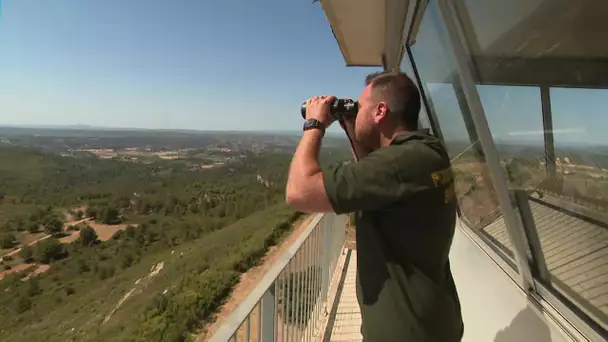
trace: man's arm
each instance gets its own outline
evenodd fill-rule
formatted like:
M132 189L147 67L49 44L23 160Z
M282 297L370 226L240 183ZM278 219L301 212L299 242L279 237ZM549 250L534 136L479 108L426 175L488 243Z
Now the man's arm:
M416 192L423 191L430 186L431 178L426 182L421 182L419 177L409 177L406 169L398 174L395 169L396 157L392 152L382 149L371 153L364 158L357 162L339 166L333 170L322 173L317 159L320 143L321 133L306 133L297 149L292 163L289 176L286 195L288 204L295 209L302 212L335 212L339 214L363 210L376 210L401 200Z
M302 212L332 212L333 208L326 194L323 181L323 177L319 161L319 152L322 138L324 134L321 130L314 129L305 131L293 157L289 172L286 190L286 202L295 209Z

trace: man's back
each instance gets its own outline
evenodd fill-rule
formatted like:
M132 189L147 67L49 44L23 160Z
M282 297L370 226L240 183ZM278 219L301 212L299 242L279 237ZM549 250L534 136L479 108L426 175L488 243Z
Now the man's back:
M448 256L454 233L456 211L452 175L448 156L438 140L422 131L399 135L390 146L381 148L367 156L376 162L357 171L339 171L324 177L328 196L339 212L341 208L356 207L366 208L365 201L385 201L381 207L367 205L371 209L358 211L355 216L357 240L357 294L363 319L362 333L366 341L460 341L463 329L460 307L448 260ZM385 177L372 183L363 181L374 177ZM360 194L368 194L364 199Z

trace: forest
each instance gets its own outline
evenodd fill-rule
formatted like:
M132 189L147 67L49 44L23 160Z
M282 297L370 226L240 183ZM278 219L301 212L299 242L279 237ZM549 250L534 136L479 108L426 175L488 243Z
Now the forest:
M0 265L7 271L16 261L51 266L44 272L32 276L32 268L8 274L0 281L0 341L29 341L43 339L47 341L188 341L210 321L243 272L257 263L269 247L280 242L302 215L284 205L284 188L291 155L276 153L259 153L231 161L220 167L193 171L182 163L164 160L146 164L94 158L73 158L31 147L0 145L0 249L0 257L13 247L24 246L18 253L4 258ZM100 239L89 224L126 225L106 240ZM346 153L324 153L322 159L323 167L330 167L348 157ZM34 234L50 236L27 248L22 238ZM90 221L66 227L66 216ZM62 236L75 230L77 238L70 243L62 242Z

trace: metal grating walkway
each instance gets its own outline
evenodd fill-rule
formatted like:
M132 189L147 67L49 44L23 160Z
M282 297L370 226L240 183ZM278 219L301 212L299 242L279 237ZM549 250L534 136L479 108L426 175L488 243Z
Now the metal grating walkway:
M362 337L360 333L361 321L360 312L356 296L356 250L351 250L346 261L347 267L344 279L342 284L342 288L338 290L336 301L337 306L332 313L324 339L324 341L362 341Z

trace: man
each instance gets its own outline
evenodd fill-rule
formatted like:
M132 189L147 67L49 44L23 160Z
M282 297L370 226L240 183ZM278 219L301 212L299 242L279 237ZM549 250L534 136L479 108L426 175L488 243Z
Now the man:
M337 167L334 171L322 173L318 159L321 142L325 129L335 120L330 113L330 105L335 98L331 96L315 97L307 101L307 123L301 140L292 160L286 191L286 200L294 209L304 212L316 212L355 213L357 256L357 296L362 316L361 332L365 341L432 341L442 342L460 341L463 333L463 325L458 297L451 273L448 256L454 234L456 214L453 182L449 158L441 142L426 131L418 129L418 117L420 109L420 95L415 85L405 74L398 72L383 72L367 76L366 85L358 100L359 109L356 119L345 119L342 126L352 139L351 145L359 161Z

